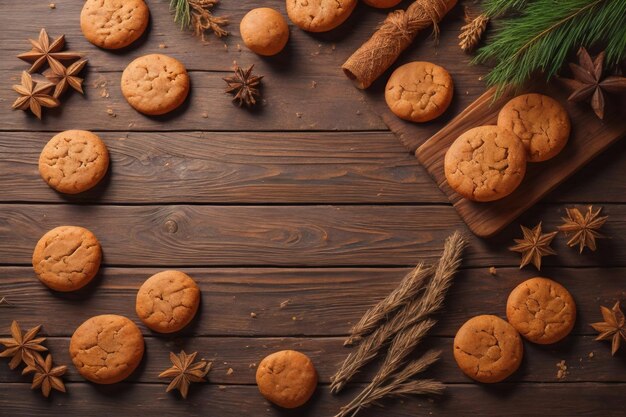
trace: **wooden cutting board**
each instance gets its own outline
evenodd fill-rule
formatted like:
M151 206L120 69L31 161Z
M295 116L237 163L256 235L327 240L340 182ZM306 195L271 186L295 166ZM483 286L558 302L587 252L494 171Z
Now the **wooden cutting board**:
M539 163L529 163L525 177L522 183L512 194L498 201L481 203L471 201L460 196L448 186L444 172L444 156L448 148L457 137L473 127L489 124L496 124L497 115L502 106L516 94L508 93L494 101L495 88L488 90L443 128L419 147L416 152L416 156L426 169L442 191L446 194L456 210L472 232L481 237L489 237L496 234L597 155L626 134L626 106L623 99L619 104L616 99L607 103L605 121L598 120L586 103L572 103L567 101L567 93L557 86L544 86L540 88L527 88L524 93L534 92L546 94L558 100L568 110L572 127L569 142L561 153L551 160Z

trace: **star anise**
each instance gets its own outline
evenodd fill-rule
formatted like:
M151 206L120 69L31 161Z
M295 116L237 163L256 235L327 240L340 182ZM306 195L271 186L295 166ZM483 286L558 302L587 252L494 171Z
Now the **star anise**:
M557 228L564 232L566 236L571 237L567 243L571 247L578 245L580 254L586 246L594 252L596 249L596 239L605 237L596 231L601 228L607 220L608 216L598 217L602 209L601 208L594 212L592 206L588 206L587 212L583 215L578 208L567 208L566 210L568 217L561 218L566 222Z
M174 366L162 372L159 376L161 378L173 378L166 390L167 393L176 388L180 391L182 397L186 399L188 393L189 385L193 382L206 382L205 378L212 366L212 362L203 361L193 362L198 352L187 355L183 350L178 356L170 351L170 359Z
M25 71L23 71L21 79L21 85L14 85L12 89L21 95L15 101L12 106L15 111L16 109L25 110L30 109L33 114L39 119L41 119L41 108L44 107L53 108L59 106L60 102L57 98L53 97L48 94L54 86L53 84L45 82L41 83L37 83L33 80L31 75Z
M510 247L509 250L522 253L520 269L532 262L539 271L541 267L541 260L543 256L551 255L555 255L556 253L549 245L558 232L553 232L542 234L541 222L532 230L520 224L523 234L523 239L514 239L517 245Z
M234 75L222 79L228 84L228 88L225 91L225 93L234 95L233 101L237 102L240 107L244 104L248 107L256 105L257 99L261 97L258 87L263 77L261 76L252 75L252 71L255 65L251 65L246 71L237 65L235 64Z
M592 323L591 326L600 333L595 340L612 340L612 347L611 354L613 355L618 351L622 339L626 342L626 322L624 314L620 308L620 303L618 300L612 309L602 306L601 307L601 312L605 322Z
M605 101L604 92L626 92L626 77L616 76L610 76L603 78L603 68L605 55L604 51L597 55L593 60L585 48L580 48L578 54L579 64L570 63L569 65L575 79L559 78L572 92L567 100L576 102L590 100L590 104L599 119L604 119Z
M4 345L6 349L0 353L0 357L13 357L9 363L9 368L14 369L19 366L22 361L26 363L32 362L34 355L40 352L47 351L47 348L40 344L47 339L44 337L34 338L42 326L38 325L27 332L23 334L17 321L13 321L11 325L11 338L0 339L0 344Z
M49 396L52 389L62 392L66 392L64 384L61 378L67 371L67 366L64 365L53 367L52 355L48 354L45 361L39 353L33 355L33 359L29 362L22 372L23 375L30 373L34 373L31 389L36 389L41 387L41 391L46 398Z
M44 72L44 76L52 83L56 85L54 91L53 96L58 99L70 86L77 91L83 94L82 84L84 80L76 75L80 73L87 63L87 59L82 59L66 67L58 61L55 60L50 62L50 68Z
M47 61L51 66L54 61L73 60L81 58L81 55L71 52L61 52L65 45L65 37L63 34L55 40L51 42L46 30L42 27L37 41L30 39L29 40L32 46L32 50L28 52L20 54L17 57L32 64L28 72L31 73L36 72Z

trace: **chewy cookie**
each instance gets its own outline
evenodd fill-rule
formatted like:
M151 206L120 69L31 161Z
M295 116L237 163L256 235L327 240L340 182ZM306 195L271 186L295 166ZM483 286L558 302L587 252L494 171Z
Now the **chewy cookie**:
M523 347L521 339L517 331L508 323L497 316L489 315L481 315L469 319L458 331L454 340L454 357L460 369L469 377L477 381L485 383L495 383L505 379L517 370L521 362L523 354Z
M395 115L405 120L416 122L424 122L432 120L440 116L448 107L453 97L453 80L447 71L442 67L429 62L415 61L401 66L394 71L389 79L385 88L385 99L388 106Z
M93 187L103 178L107 171L109 163L109 156L107 148L98 136L88 131L80 130L68 130L55 135L46 145L41 152L39 160L39 173L49 186L60 192L68 194L75 194L83 192Z
M188 74L183 64L174 58L160 54L150 54L138 58L131 62L122 73L121 86L122 92L129 104L139 112L149 115L160 115L170 112L182 104L188 95L190 86Z
M98 315L87 320L77 328L71 338L69 350L72 361L80 374L89 381L100 384L111 384L119 382L127 378L134 371L141 361L144 351L144 339L138 327L130 320L122 315Z
M240 24L240 30L241 36L246 46L251 50L259 55L268 56L276 55L283 50L289 38L289 29L287 24L281 13L271 8L264 7L254 9L247 13L242 20Z
M149 20L149 9L143 0L87 0L84 5L80 17L81 29L86 39L96 46L107 49L118 49L128 46L140 37L147 27Z
M576 318L576 308L575 303L571 295L563 286L552 280L540 277L536 277L520 283L510 294L507 303L506 312L508 321L523 337L532 342L540 344L549 344L554 343L562 339L570 333L574 326Z
M178 331L185 327L192 320L196 313L200 302L200 291L194 280L183 272L172 270L157 273L145 281L139 289L136 300L136 312L143 323L152 330L163 333L170 333Z
M498 200L508 195L518 187L526 173L526 154L524 146L518 138L509 131L496 126L479 126L464 133L455 140L446 153L444 163L445 175L448 183L453 189L464 197L475 201L484 202Z
M511 131L523 142L527 152L527 160L531 162L538 162L548 160L561 152L568 140L570 132L570 121L567 112L560 103L548 96L539 94L525 94L511 99L499 112L497 125Z
M393 7L400 3L403 0L363 0L365 4L372 7L379 8L388 8Z
M312 32L324 32L329 31L339 26L350 16L356 5L357 0L286 0L286 7L288 16L294 24L304 30Z
M61 226L48 231L36 244L32 258L33 268L42 283L52 289L65 292L77 290L88 284L98 272L101 261L101 247L95 235L85 228L74 226Z
M262 360L258 367L256 374L256 381L260 392L266 399L283 408L296 408L306 403L314 392L317 384L317 373L310 359L305 355L299 352L291 350L282 350L269 355Z

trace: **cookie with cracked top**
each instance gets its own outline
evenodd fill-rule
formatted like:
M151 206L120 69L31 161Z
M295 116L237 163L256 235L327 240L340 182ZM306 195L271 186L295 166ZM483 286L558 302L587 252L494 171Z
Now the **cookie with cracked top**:
M494 315L481 315L472 318L463 324L456 334L453 345L455 359L460 369L469 377L477 381L485 383L492 383L499 382L507 378L517 370L523 357L523 344L520 336L513 326L504 320Z
M482 202L494 201L505 197L514 191L522 181L526 171L526 151L521 141L511 132L497 126L488 125L472 128L457 138L446 152L444 163L445 176L450 187L465 198L475 201Z
M442 67L429 62L417 61L400 66L392 73L385 87L385 99L388 106L395 115L405 120L416 122L425 122L435 119L445 112L451 102L453 95L453 80L449 73Z
M147 279L139 289L136 300L136 312L143 323L152 330L162 333L172 333L180 330L189 324L197 312L200 300L200 291L194 280L183 272L172 270L166 270L158 273Z
M144 353L144 339L138 327L128 318L118 315L107 314L92 317L81 324L74 332L70 341L69 351L72 362L80 374L89 381L100 384L111 384L119 382L130 376L140 363Z
M316 371L312 362L306 354L292 350L284 350L270 354L259 363L256 374L256 380L259 391L267 400L283 408L295 408L304 405L314 393L318 380Z
M109 164L109 156L107 148L100 138L92 132L81 130L69 130L60 133L51 138L41 152L38 165L40 175L49 186L60 192L68 194L75 194L83 192L95 186L106 174Z
M342 24L351 14L356 6L357 0L286 0L286 8L288 16L293 23L300 28L306 31L315 32L324 32L332 30Z
M32 258L33 267L41 282L48 287L57 291L67 292L77 290L88 284L98 272L102 256L100 244L94 234L85 228L74 226L61 226L53 229L43 235L36 245Z
M104 49L119 49L129 45L141 37L149 22L149 8L143 0L86 0L80 15L80 23L81 29L86 39L93 44Z
M573 328L576 320L576 305L570 293L560 284L547 278L537 277L525 281L518 285L509 295L506 308L507 320L525 339L538 344L551 344L557 342L567 336Z
M184 65L176 59L162 54L149 54L138 58L131 62L124 70L121 79L121 90L129 104L139 112L149 115L159 115L167 113L179 107L185 100L188 94L190 86L189 76Z

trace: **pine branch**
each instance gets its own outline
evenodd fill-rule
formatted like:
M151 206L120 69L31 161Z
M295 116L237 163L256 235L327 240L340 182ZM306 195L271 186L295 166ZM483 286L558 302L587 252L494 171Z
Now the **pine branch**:
M501 16L507 13L514 12L519 12L522 8L526 6L528 2L533 0L487 0L483 2L483 14L487 17L491 18Z
M196 36L201 37L204 42L205 38L205 32L210 30L218 37L228 36L228 32L222 27L228 25L228 19L224 17L217 17L213 15L211 10L220 0L170 0L170 7L174 12L174 21L180 24L182 29L189 29L193 30Z

